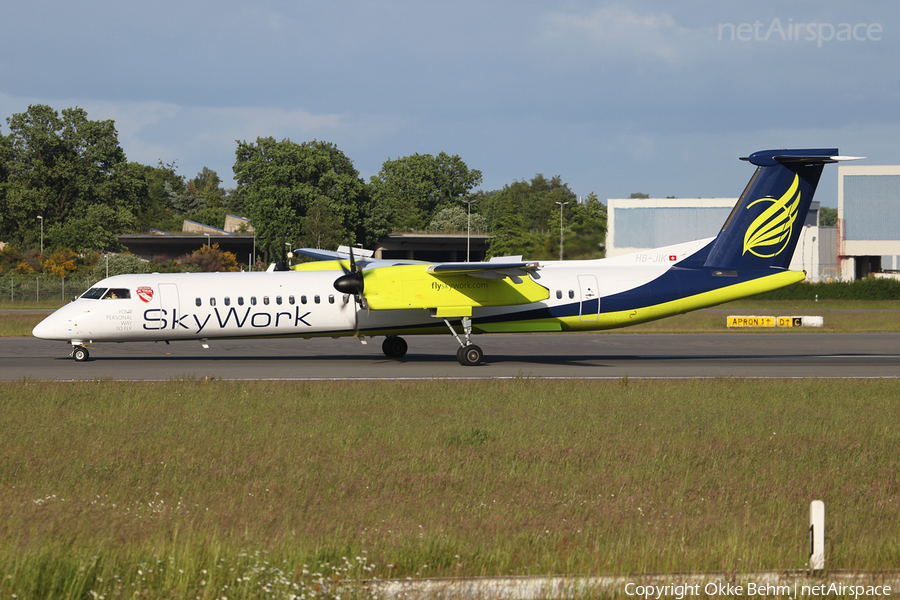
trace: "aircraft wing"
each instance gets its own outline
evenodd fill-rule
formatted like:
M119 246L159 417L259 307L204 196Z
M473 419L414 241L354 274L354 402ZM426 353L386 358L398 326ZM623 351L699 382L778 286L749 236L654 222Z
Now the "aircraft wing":
M520 305L546 300L549 296L549 290L528 276L538 270L538 263L496 261L492 263L445 263L405 265L368 269L364 271L365 295L372 310L417 308L435 310L438 317L472 316L474 307Z
M431 264L422 261L399 259L380 259L372 258L372 251L366 251L358 249L354 251L354 261L362 268L372 268L401 265L426 264ZM349 251L344 252L342 249L347 247L340 247L338 251L333 251L307 248L303 248L292 250L296 254L301 254L318 260L331 261L350 261L350 256ZM362 252L362 254L356 254Z
M518 305L549 299L549 291L531 278L539 269L539 263L522 261L520 257L500 257L488 262L463 262L431 263L422 261L379 259L364 256L358 257L354 249L354 260L359 270L355 276L344 263L350 260L349 249L340 248L337 252L303 248L293 252L328 262L308 263L294 267L295 270L315 270L317 265L326 265L331 269L337 260L344 271L338 291L357 294L365 299L365 305L372 310L423 309L433 310L438 317L472 316L474 307Z
M478 262L476 263L441 263L428 266L425 271L436 276L464 274L487 279L517 278L537 271L540 263L534 262Z

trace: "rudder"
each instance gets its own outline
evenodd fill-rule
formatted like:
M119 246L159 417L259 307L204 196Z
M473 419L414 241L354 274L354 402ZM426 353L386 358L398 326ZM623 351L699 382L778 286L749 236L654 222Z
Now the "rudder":
M735 270L777 268L788 269L824 165L842 159L837 149L802 149L798 150L769 150L757 152L740 160L747 160L758 167L713 244L704 265L709 268Z

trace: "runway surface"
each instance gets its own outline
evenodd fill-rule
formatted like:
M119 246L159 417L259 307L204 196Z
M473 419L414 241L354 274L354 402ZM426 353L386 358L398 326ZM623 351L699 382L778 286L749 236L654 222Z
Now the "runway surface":
M455 359L455 341L449 336L409 336L409 353L401 360L388 359L381 353L382 338L370 339L367 346L352 338L311 339L210 340L206 350L198 342L90 344L91 359L79 364L69 357L70 345L22 337L0 338L0 380L40 379L61 380L89 380L103 378L127 380L165 380L185 377L235 379L395 379L536 377L549 378L622 378L748 377L759 378L800 377L900 377L900 333L740 333L712 334L645 334L623 333L579 334L481 335L475 340L485 351L485 363L478 367L463 367Z

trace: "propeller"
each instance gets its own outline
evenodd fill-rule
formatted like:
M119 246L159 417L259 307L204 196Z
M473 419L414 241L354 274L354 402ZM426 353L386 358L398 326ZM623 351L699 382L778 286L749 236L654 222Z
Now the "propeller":
M350 267L348 270L341 261L340 265L345 273L334 282L334 288L341 293L354 295L357 301L363 308L367 308L367 303L364 296L364 281L363 274L356 263L351 245L350 250Z
M341 261L340 264L344 274L334 281L333 287L340 293L353 295L358 305L364 309L368 310L368 304L364 295L364 280L363 273L356 263L353 253L352 246L350 246L350 267L348 270ZM359 335L359 328L358 313L356 313L355 333L355 337Z

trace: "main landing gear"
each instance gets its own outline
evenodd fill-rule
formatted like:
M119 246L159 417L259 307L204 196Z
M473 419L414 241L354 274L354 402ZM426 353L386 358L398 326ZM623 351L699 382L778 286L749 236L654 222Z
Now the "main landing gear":
M75 345L71 355L76 362L83 362L89 359L89 353L87 348L81 345Z
M407 353L408 345L404 339L398 336L387 336L382 345L382 350L385 355L390 358L402 358Z
M456 354L458 362L464 366L479 366L483 361L484 355L480 347L472 343L470 338L472 329L471 317L462 317L463 340L457 333L447 318L443 319L451 333L460 345ZM387 336L382 345L382 351L388 358L402 358L407 353L408 347L407 342L399 336Z
M480 347L472 343L470 338L472 329L471 321L471 317L462 317L461 322L463 327L464 341L458 335L448 319L443 319L451 333L460 345L460 347L457 351L457 359L462 366L477 366L481 364L483 360L483 352Z

